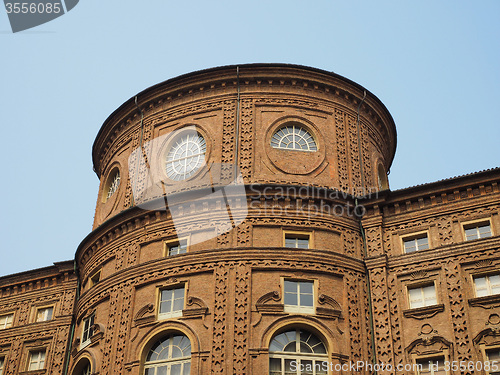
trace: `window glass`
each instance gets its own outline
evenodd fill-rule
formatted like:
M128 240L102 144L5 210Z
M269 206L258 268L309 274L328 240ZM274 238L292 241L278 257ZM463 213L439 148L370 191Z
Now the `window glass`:
M311 134L301 126L298 124L291 124L281 128L276 131L272 137L271 142L271 146L274 148L291 150L308 151L317 151L317 146L315 141Z
M491 237L492 233L491 232L491 228L489 222L485 223L469 224L464 226L465 236L467 241L469 240L473 240L483 238Z
M422 287L410 288L408 289L410 308L416 308L434 305L437 304L437 299L436 292L434 284Z
M155 343L148 353L144 366L146 375L190 375L190 368L191 346L189 339L183 335L175 334L161 339Z
M165 318L172 317L181 315L184 308L184 300L185 290L183 286L182 288L170 289L163 290L160 292L159 311L159 318Z
M269 351L269 374L272 375L304 375L308 374L319 375L328 374L322 363L329 360L326 348L322 341L315 335L305 330L299 329L293 329L277 335L273 339L270 344Z
M500 274L490 275L479 277L474 277L474 282L476 293L476 297L482 297L496 294L500 294Z
M4 329L12 327L14 314L12 312L11 314L7 314L3 315L0 316L0 329Z
M38 322L47 321L52 319L53 311L53 307L44 307L46 308L41 308L37 310L36 322Z
M46 354L45 349L40 350L30 351L29 356L28 371L40 370L45 368L45 358Z

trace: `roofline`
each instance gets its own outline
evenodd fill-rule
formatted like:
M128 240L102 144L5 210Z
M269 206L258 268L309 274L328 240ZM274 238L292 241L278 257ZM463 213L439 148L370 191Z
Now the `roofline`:
M53 265L48 266L20 272L12 274L6 275L0 277L0 289L9 285L13 285L23 283L25 280L33 278L41 278L66 271L74 272L74 259L70 260L62 261L58 262L54 262ZM12 278L16 278L15 282L5 282Z
M484 179L490 175L498 174L498 177L500 177L500 167L493 168L484 170L444 179L438 180L433 182L425 183L405 188L394 190L390 192L390 195L394 197L402 195L406 195L418 192L420 194L426 194L422 191L428 190L437 191L441 190L446 189L461 182L467 182L467 184L472 183L472 180L478 180L477 182Z
M99 176L95 168L96 164L95 156L97 142L106 127L116 115L128 106L135 105L135 98L142 96L160 87L169 85L187 78L192 78L201 75L214 72L239 68L292 68L327 75L345 82L367 93L377 102L386 113L390 120L390 125L394 134L394 149L388 165L389 169L396 154L397 142L397 133L395 123L391 114L385 105L378 97L361 85L347 78L336 73L313 67L295 64L283 63L247 63L245 64L234 64L209 68L187 73L168 79L145 89L130 98L121 105L106 118L98 132L92 146L92 159L94 172Z

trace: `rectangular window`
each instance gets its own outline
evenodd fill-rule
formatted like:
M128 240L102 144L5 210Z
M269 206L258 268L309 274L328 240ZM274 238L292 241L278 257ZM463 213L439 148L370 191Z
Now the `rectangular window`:
M36 318L36 322L48 321L52 319L53 315L53 307L43 307L37 309Z
M310 235L308 234L292 233L286 233L285 231L284 241L284 245L285 247L294 248L299 248L308 249L310 246Z
M284 280L284 299L285 311L290 312L310 313L314 313L314 283L306 281L296 281Z
M490 375L500 375L500 348L496 348L492 349L486 349L485 354L486 352L486 359L489 363L490 367L490 371L487 373Z
M3 375L4 365L5 360L4 357L0 357L0 375Z
M417 359L416 363L418 367L417 374L420 375L446 375L447 373L445 369L445 357L434 357L432 358L421 358Z
M474 277L474 282L476 294L476 297L480 297L498 294L500 294L500 273L495 275L490 275L479 277Z
M160 292L159 309L158 318L163 319L182 316L182 311L184 308L184 301L185 289L183 286L182 288L161 290Z
M169 242L166 243L167 249L167 256L172 256L186 253L187 251L187 239L180 239L179 241Z
M91 288L97 284L100 280L101 276L101 272L99 271L98 271L91 276L89 280L89 287Z
M410 308L417 308L429 306L437 304L437 299L435 285L433 284L431 285L413 288L408 289L409 298L409 302Z
M92 336L93 336L93 328L95 315L93 314L87 318L83 320L83 326L81 343L81 347L85 346L89 344Z
M490 223L488 220L484 222L468 224L464 224L465 239L466 241L484 238L491 237L492 235Z
M407 253L411 253L416 251L429 249L429 243L427 235L427 233L423 233L421 234L409 237L403 238L403 242L404 252Z
M44 349L40 349L38 350L34 350L29 352L28 364L28 368L27 371L29 371L40 370L45 368L45 364L46 350Z
M12 327L14 315L12 312L11 314L7 314L3 315L0 316L0 329L5 329L11 327Z

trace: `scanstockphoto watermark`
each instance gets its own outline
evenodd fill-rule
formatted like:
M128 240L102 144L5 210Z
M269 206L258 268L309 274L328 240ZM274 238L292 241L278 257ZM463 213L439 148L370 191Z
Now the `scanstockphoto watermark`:
M187 126L154 138L132 152L128 160L128 171L135 205L146 210L169 211L178 237L189 236L191 244L200 243L228 232L242 223L248 215L250 209L255 216L280 216L285 215L312 219L324 216L361 217L366 213L365 207L349 193L336 190L311 186L269 186L256 184L246 186L239 168L233 163L207 163L212 152L210 144L205 140L209 137L195 126ZM377 191L363 191L363 198L373 197Z
M341 217L360 218L366 214L366 207L362 204L354 205L346 203L333 203L330 201L319 199L314 200L308 199L298 199L295 204L287 204L283 205L277 204L275 199L264 200L252 198L249 202L249 209L251 209L252 213L258 216L293 216L305 218L309 220L322 217L326 218L334 216ZM251 186L251 188L255 189L255 186Z
M424 372L433 374L442 371L448 372L452 371L454 372L459 371L463 372L468 371L474 373L484 371L482 370L496 372L500 369L500 365L498 361L476 361L437 361L431 360L427 362L399 364L395 365L384 363L374 363L363 361L336 363L326 361L318 362L314 362L310 360L293 360L289 362L290 369L294 374L298 370L302 373L320 373L343 374L348 373L352 374L361 371L373 373L382 372L392 373L405 372L415 373L419 374Z
M378 191L371 191L363 190L365 195L353 197L350 193L334 189L331 189L309 185L293 186L269 186L258 184L250 184L248 188L249 198L249 206L255 214L262 216L275 215L298 215L310 219L321 216L326 217L332 216L360 218L366 214L366 209L363 204L363 200L378 197ZM283 205L276 202L285 202ZM356 192L360 193L361 189Z
M200 243L228 232L242 223L248 214L247 197L243 178L238 168L233 163L206 163L206 154L211 153L204 137L193 125L168 133L147 142L141 147L133 151L128 160L129 174L135 205L147 210L169 211L178 237L190 236L190 244Z
M42 0L18 1L4 0L5 10L6 10L13 33L29 29L51 21L65 14L75 7L78 4L79 0Z

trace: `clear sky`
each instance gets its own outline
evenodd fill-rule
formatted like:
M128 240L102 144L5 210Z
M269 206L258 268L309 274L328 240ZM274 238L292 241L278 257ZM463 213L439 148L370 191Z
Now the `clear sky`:
M279 0L249 1L80 0L79 4L64 16L33 29L12 34L5 9L0 9L0 96L3 175L0 187L3 208L0 217L0 276L50 265L54 262L72 259L79 243L91 230L99 181L92 170L91 149L95 137L104 120L123 102L149 86L184 73L221 65L258 62L275 62L308 65L337 73L362 85L379 97L393 115L398 131L397 153L389 177L392 190L499 166L500 121L498 113L500 94L500 0L464 1L283 1Z

